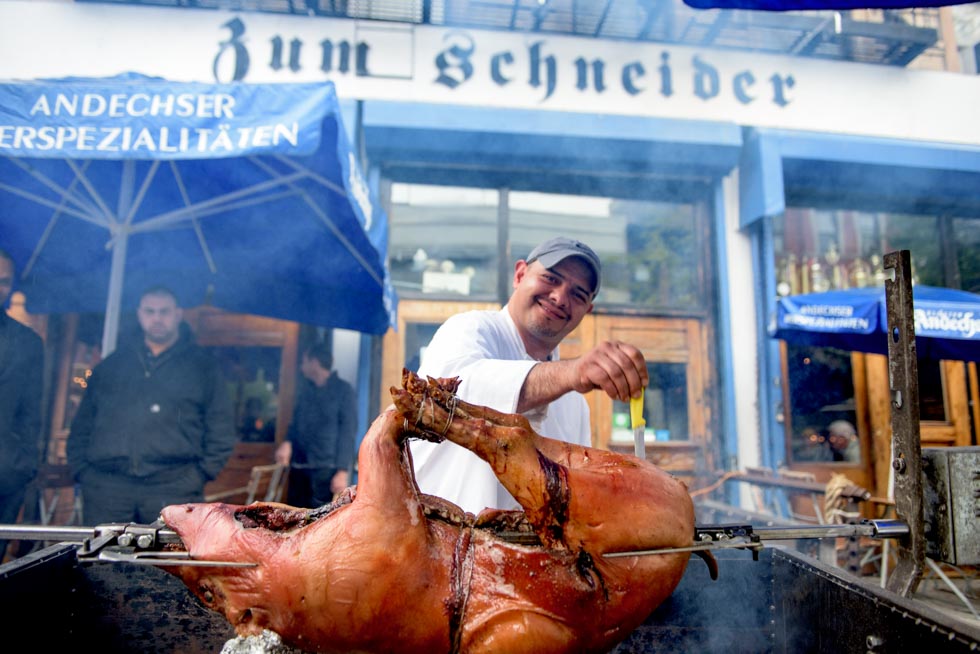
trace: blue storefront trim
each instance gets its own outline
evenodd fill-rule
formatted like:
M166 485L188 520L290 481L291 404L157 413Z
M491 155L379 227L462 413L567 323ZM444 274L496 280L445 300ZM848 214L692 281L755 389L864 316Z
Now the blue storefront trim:
M704 201L712 206L717 270L725 270L727 249L722 181L738 164L743 151L741 129L736 124L561 112L551 112L365 100L361 115L364 142L372 167L380 168L386 178L396 181L577 194L595 194L634 199L669 197L677 201ZM737 445L731 343L729 331L731 308L728 301L727 280L720 279L718 317L722 329L717 340L719 385L721 394L720 421L722 458L727 461L737 454Z
M760 359L759 399L764 464L775 468L786 462L785 437L782 415L782 391L777 382L781 374L778 342L769 337L768 328L775 314L775 261L771 220L784 212L787 205L972 217L980 216L980 147L885 139L839 134L828 134L749 128L744 133L744 146L740 168L740 225L751 235L755 248L757 284L756 301L761 310L758 348Z

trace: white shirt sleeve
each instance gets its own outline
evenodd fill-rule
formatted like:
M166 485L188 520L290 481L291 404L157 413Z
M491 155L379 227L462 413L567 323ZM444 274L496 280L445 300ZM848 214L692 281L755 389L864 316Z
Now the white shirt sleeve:
M459 377L462 382L457 394L462 400L508 413L516 412L521 390L528 374L537 362L519 357L517 352L509 351L506 335L500 334L493 323L480 316L478 312L458 314L445 322L436 333L423 355L419 371L420 376L443 377Z
M461 384L457 394L460 399L507 413L516 413L521 390L529 372L539 362L529 357L505 309L500 312L469 312L453 316L439 328L422 357L419 374L436 378L459 377ZM489 465L472 452L449 441L437 444L424 441L411 441L410 445L416 480L422 492L448 499L466 511L476 514L488 507L507 509L519 508L517 502L500 484ZM525 414L536 433L589 446L591 438L587 404L583 396L569 392L545 408Z

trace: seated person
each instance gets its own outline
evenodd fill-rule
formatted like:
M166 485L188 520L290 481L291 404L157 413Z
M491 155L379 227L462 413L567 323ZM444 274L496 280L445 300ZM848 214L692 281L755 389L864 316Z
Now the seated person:
M275 438L275 426L274 421L267 421L263 416L263 403L260 397L250 397L245 401L244 414L239 429L239 437L242 442L273 442Z
M860 443L854 426L846 420L838 420L831 423L828 428L828 436L827 440L833 461L856 462L860 460Z

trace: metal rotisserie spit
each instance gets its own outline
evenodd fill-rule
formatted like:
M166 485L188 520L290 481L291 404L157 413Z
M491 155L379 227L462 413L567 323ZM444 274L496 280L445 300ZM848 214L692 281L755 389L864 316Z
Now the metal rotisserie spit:
M704 563L693 558L677 590L641 626L612 651L616 654L698 652L703 654L841 652L903 653L911 651L980 652L980 631L939 612L918 601L905 598L791 550L767 547L758 552L757 560L746 550L718 550L719 579L712 581ZM74 651L81 643L107 653L217 653L235 634L223 616L203 608L177 578L155 567L126 563L89 565L78 563L76 544L55 544L2 566L0 570L0 614L11 633L25 634L36 651Z
M944 652L980 652L980 629L911 598L929 558L964 565L975 565L980 557L977 517L980 459L978 447L920 451L918 425L911 305L889 324L901 326L894 340L906 347L905 354L889 352L893 397L895 494L897 518L842 525L755 526L749 522L703 524L711 511L704 505L691 547L606 553L604 557L660 555L679 551L712 554L717 562L717 580L710 565L692 557L675 591L613 650L615 654L662 652L843 652L896 653L928 648ZM179 544L179 537L161 522L153 525L103 525L95 527L0 526L4 538L56 543L0 567L0 615L10 634L23 634L38 651L76 650L82 645L106 652L220 652L236 635L225 616L204 607L181 581L157 565L242 566L235 562L196 561L169 546ZM895 541L898 563L885 589L791 549L770 545L779 541L835 539L842 537L862 537ZM900 282L907 264L893 262Z

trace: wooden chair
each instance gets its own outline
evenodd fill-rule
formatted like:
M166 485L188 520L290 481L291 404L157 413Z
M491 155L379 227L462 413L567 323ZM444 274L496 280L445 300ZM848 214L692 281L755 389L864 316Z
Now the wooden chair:
M279 502L283 501L288 474L289 466L278 464L266 464L253 466L246 486L226 490L205 495L205 502L225 501L236 496L244 496L244 504L249 504L257 500L268 502Z
M77 489L69 468L66 464L45 464L41 465L33 483L37 491L38 509L38 519L41 525L82 525L82 498Z

